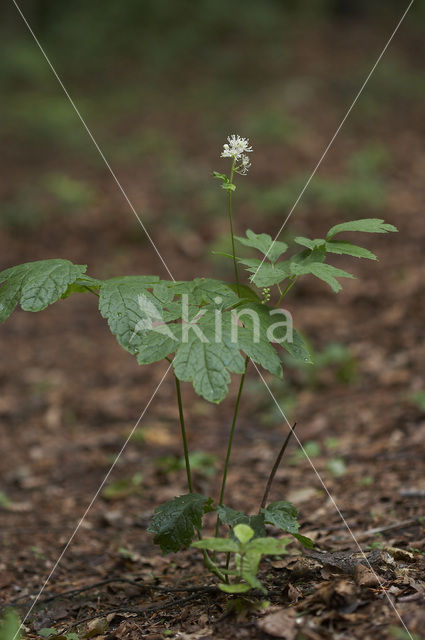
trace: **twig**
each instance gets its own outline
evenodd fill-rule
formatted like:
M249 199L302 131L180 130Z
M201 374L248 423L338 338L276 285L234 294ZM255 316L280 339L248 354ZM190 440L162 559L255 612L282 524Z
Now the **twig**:
M45 604L54 600L68 596L74 596L102 586L114 583L120 583L129 584L137 587L144 591L148 591L152 590L164 593L179 593L183 592L202 593L217 593L219 590L214 586L193 586L173 588L162 587L158 585L145 584L132 579L116 577L102 580L83 587L69 590L50 595L38 601L38 604ZM0 608L0 612L4 609L15 604L26 597L31 601L31 596L19 596L9 603L4 605Z
M421 518L413 518L406 520L402 521L385 526L367 530L359 535L356 539L364 539L369 537L378 533L383 533L394 530L410 527L421 523Z
M155 604L147 607L136 609L131 609L124 607L117 608L109 610L78 620L66 629L65 633L83 623L99 618L104 618L113 613L121 613L141 615L154 611L168 609L176 606L180 606L185 603L199 598L201 594L197 593L186 597ZM219 592L218 588L216 592Z
M290 439L294 432L297 423L295 422L287 436L279 453L274 464L269 476L264 494L261 503L259 512L261 512L261 508L264 508L268 499L272 484L283 456L289 443Z

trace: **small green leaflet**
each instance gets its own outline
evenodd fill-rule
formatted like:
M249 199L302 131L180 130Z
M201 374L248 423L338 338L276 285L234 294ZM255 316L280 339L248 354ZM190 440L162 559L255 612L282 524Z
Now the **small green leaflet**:
M238 546L236 542L230 539L226 538L206 538L201 540L194 542L191 546L202 549L209 549L218 552L238 552Z
M57 259L52 259L26 263L7 269L0 273L0 282L4 283L0 288L0 321L4 322L14 310L19 302L23 310L35 312L40 311L60 299L70 284L74 283L86 270L86 265L74 265L69 260Z
M322 239L316 239L312 240L304 237L295 237L295 242L310 249L322 244L325 243L326 252L342 255L347 255L360 258L365 258L375 260L377 260L377 256L367 249L348 242L326 241Z
M286 261L278 262L273 264L266 262L261 263L261 260L241 260L240 262L246 265L248 272L252 273L251 282L259 288L268 287L280 283L291 275L290 268L290 262Z
M20 619L17 613L13 609L7 608L4 613L0 619L0 640L21 640L22 636L20 631L21 623Z
M299 525L297 519L298 512L295 506L289 502L283 500L270 503L266 508L262 508L261 511L267 524L271 524L292 535L304 546L308 548L314 548L314 543L309 538L298 533Z
M372 218L368 218L349 222L341 223L334 226L329 230L325 240L329 241L337 234L343 232L350 232L354 231L358 232L379 233L396 232L397 228L391 224L385 223L383 219Z
M202 518L204 514L212 510L212 500L195 492L177 497L157 507L151 522L147 530L150 533L154 534L154 542L160 546L163 553L176 552L182 548L190 546L195 535L196 530L200 530L202 525Z
M272 264L288 249L288 245L286 243L278 241L273 241L270 235L264 233L258 234L254 233L252 230L248 229L246 233L247 238L235 236L235 239L243 245L256 249L263 253Z

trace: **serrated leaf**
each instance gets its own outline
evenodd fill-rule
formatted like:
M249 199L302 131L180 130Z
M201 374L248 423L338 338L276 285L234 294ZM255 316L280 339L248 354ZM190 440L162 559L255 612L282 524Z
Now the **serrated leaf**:
M342 255L349 255L354 257L371 259L373 260L377 260L377 256L370 251L362 247L352 244L348 242L341 242L331 241L326 243L326 251L332 253Z
M235 240L241 243L242 245L257 249L266 256L269 261L273 263L288 249L288 245L286 243L279 241L273 241L270 235L265 233L257 234L249 229L246 232L247 238L235 236Z
M371 218L367 218L338 224L332 227L328 232L326 238L327 242L337 234L343 232L349 232L354 231L358 232L379 233L396 232L397 228L391 224L385 223L383 219Z
M174 370L177 377L183 381L192 381L196 392L211 402L218 403L222 401L227 394L230 381L230 373L243 373L245 369L245 362L239 350L238 345L232 342L229 323L224 323L221 341L216 341L218 337L215 331L215 327L209 317L205 323L200 322L198 326L207 342L203 341L192 328L188 337L188 341L181 344L173 361Z
M205 512L209 510L212 500L196 493L192 493L177 497L157 507L147 531L154 534L154 542L160 546L164 554L171 552L176 552L182 548L187 548L192 543L196 530L201 529L202 523L202 518Z
M314 549L315 545L313 541L309 538L308 537L298 533L292 533L293 537L297 539L304 547L310 549Z
M52 259L26 263L7 269L0 273L0 282L5 282L0 288L0 321L5 321L13 311L19 302L23 310L35 312L40 311L61 298L68 286L86 271L86 265L75 265L68 260L58 259Z
M313 247L312 250L308 249L293 256L290 261L290 273L297 276L311 273L311 266L314 264L321 264L325 259L326 254L325 241L321 244Z
M301 335L293 328L292 342L286 341L280 343L283 348L294 358L303 362L307 364L313 364L313 359L312 361L311 355L307 346Z
M266 262L261 263L261 260L244 260L240 262L247 265L247 269L251 274L251 281L259 288L268 287L280 283L291 275L290 266L290 262L286 261L278 262L273 264Z
M299 525L297 521L297 517L298 513L296 507L291 503L283 500L270 503L266 508L262 508L261 512L264 516L265 522L275 526L286 532L294 534L298 533Z
M158 326L152 330L148 331L143 337L141 344L137 348L137 360L140 365L149 364L163 359L175 353L180 344L180 338L178 337L180 333L180 325L163 324Z
M143 337L152 327L154 321L162 321L162 309L160 303L148 290L160 279L156 276L126 276L105 281L100 288L99 309L102 316L107 320L111 331L116 337L120 345L128 351L134 354L142 343Z
M320 239L310 239L302 237L295 238L295 242L312 250L316 247L322 245L325 241L325 246L326 252L342 255L349 255L354 257L371 259L373 260L377 260L376 255L364 248L353 244L349 242L327 241Z
M252 361L260 365L274 375L282 379L283 373L281 363L279 358L275 350L268 341L262 338L260 334L259 342L255 342L253 338L253 333L250 329L244 328L240 328L238 331L238 345Z
M60 298L65 299L73 293L84 293L95 292L99 289L102 284L102 281L97 279L92 278L86 275L84 275L76 279L75 283L70 284Z
M196 548L212 550L218 552L238 552L238 544L231 539L219 538L204 538L204 539L194 542L191 546Z
M264 524L264 516L261 514L257 514L249 516L226 506L221 505L217 507L217 513L222 523L227 525L233 529L238 524L245 524L250 526L254 532L254 537L261 537L266 535L266 530Z
M337 277L341 278L341 277L354 279L356 277L354 275L341 269L340 269L328 264L316 263L310 264L310 273L314 275L328 284L331 288L336 293L342 289L342 285L338 282Z

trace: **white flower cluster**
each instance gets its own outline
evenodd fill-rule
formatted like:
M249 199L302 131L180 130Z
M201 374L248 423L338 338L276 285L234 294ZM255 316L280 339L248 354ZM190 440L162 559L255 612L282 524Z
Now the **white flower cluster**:
M223 150L221 154L221 158L233 158L236 162L240 160L240 164L235 167L235 171L245 176L251 165L249 158L246 154L253 151L252 147L249 144L249 139L240 137L241 136L233 134L227 138L228 142L223 145Z

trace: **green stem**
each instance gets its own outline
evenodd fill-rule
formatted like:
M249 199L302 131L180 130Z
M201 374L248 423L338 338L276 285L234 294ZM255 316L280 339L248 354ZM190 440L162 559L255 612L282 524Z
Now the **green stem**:
M186 470L189 492L193 494L193 489L189 456L188 448L186 431L184 418L182 401L180 383L176 375L174 375L176 387L177 395L177 399L179 411L179 417L181 429L181 433L183 442L184 453Z
M298 276L292 276L290 279L288 284L281 295L276 305L277 308L281 303L283 299L290 290L294 285L296 282L298 278Z
M232 192L229 188L228 193L228 211L230 227L231 238L232 248L232 253L237 291L239 297L240 295L240 287L236 257L234 235L233 229L232 210ZM233 183L233 179L235 168L235 157L233 159L230 176L229 180L231 185Z
M249 359L247 356L245 362L245 370L241 377L238 393L235 406L228 444L224 468L219 500L220 507L223 503L224 494L226 485L228 470L236 424L240 403L243 388ZM218 536L220 523L219 517L217 516L215 535Z

